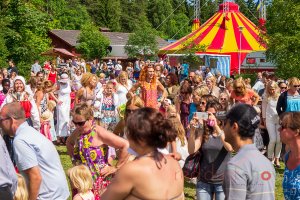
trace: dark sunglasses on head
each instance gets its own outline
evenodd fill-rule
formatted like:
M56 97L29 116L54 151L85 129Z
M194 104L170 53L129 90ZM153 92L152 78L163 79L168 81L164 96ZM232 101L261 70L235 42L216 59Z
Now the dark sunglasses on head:
M75 122L73 119L72 121L76 127L76 125L79 126L83 126L86 122L87 121Z

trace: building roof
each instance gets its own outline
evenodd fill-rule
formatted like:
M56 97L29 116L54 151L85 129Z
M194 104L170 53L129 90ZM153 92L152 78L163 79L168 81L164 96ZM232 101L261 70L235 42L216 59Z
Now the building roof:
M80 30L52 30L51 29L50 34L52 34L64 41L70 45L74 47L78 44L78 37L80 33Z
M80 33L80 30L52 30L49 32L67 43L72 46L76 46L78 43L78 37ZM115 32L102 32L103 35L107 37L110 41L110 45L116 45L125 46L131 33ZM158 48L161 48L168 45L169 43L163 39L157 36Z

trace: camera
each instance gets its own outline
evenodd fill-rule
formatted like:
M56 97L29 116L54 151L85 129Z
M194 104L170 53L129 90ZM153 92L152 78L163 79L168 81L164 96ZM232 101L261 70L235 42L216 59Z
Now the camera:
M226 118L226 116L227 112L225 111L218 111L220 112L216 112L216 118L221 121L225 120Z

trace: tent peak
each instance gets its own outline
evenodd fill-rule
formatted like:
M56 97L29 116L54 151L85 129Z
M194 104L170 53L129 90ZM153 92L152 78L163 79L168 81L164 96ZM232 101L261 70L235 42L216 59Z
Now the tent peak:
M232 12L239 12L239 5L233 2L226 2L229 7L229 10L227 11ZM223 3L219 5L219 12L222 12L223 14L224 10L225 3Z

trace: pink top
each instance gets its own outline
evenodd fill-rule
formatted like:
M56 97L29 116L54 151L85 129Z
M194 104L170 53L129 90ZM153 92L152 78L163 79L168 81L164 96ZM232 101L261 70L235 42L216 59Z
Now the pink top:
M157 103L158 105L157 99L158 95L157 94L157 85L153 85L153 83L149 83L145 81L144 81L142 82L141 83L141 97L144 102L145 107L149 107L157 109Z
M84 193L79 193L74 196L73 199L80 199L81 198L82 200L95 200L94 193L93 195L92 191L87 191L89 192L82 194ZM80 198L79 198L77 197L81 197Z

